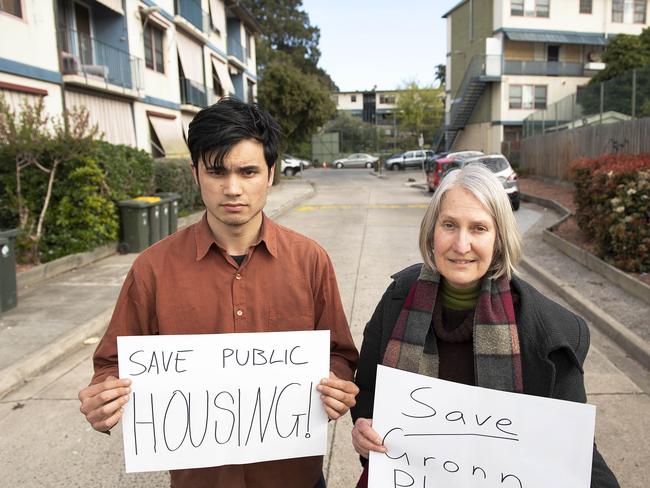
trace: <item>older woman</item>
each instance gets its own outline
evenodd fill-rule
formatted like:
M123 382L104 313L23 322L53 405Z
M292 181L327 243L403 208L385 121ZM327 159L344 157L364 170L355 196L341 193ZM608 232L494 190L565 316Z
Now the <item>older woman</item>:
M432 198L421 224L419 246L424 262L396 273L365 329L356 379L360 391L352 415L355 422L352 434L353 445L366 466L369 451L385 452L381 438L372 428L376 368L379 364L466 384L506 391L580 402L586 401L582 366L589 348L589 332L584 320L551 300L513 273L521 255L521 239L507 195L496 177L481 164L470 164L447 175ZM591 487L618 487L617 481L594 446ZM364 487L367 468L359 484Z

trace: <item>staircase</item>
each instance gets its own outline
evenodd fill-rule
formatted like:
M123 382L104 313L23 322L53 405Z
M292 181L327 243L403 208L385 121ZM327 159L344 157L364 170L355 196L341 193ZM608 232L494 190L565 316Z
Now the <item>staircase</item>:
M449 118L449 123L439 130L438 140L434 140L434 150L438 152L443 151L449 151L460 131L464 129L469 121L475 107L489 83L500 80L500 73L501 55L475 55L471 60L456 94L453 100Z

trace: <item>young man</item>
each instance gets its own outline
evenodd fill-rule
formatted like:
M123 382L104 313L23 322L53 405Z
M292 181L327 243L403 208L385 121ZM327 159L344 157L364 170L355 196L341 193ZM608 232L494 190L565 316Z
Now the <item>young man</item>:
M275 223L263 214L268 190L272 183L280 140L280 128L271 116L255 105L226 98L198 113L190 125L188 143L192 158L192 169L207 211L200 222L181 230L144 251L135 261L125 280L109 326L94 355L95 373L90 385L79 393L80 409L94 429L106 433L119 421L130 391L129 380L118 380L116 336L124 335L224 333L329 329L331 333L330 376L317 386L329 419L336 419L353 407L358 389L351 381L358 357L343 310L332 265L326 252L315 242ZM307 457L243 465L231 465L212 468L171 471L172 487L222 487L233 488L256 487L308 488L325 485L322 478L322 457Z

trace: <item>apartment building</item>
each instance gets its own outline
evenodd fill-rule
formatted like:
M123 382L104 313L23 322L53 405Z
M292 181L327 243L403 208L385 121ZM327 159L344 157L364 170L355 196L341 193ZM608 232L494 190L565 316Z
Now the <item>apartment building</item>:
M478 149L488 152L501 152L502 142L519 141L522 133L522 121L533 112L576 92L604 67L600 57L610 37L622 33L638 35L648 24L648 0L463 0L443 16L447 21L447 60L445 93L446 99L445 129L434 143L438 149Z
M400 90L381 91L374 90L370 91L362 91L336 92L332 94L332 100L336 103L337 111L349 113L367 123L379 126L383 129L387 135L394 135L396 128L396 118L397 102Z
M257 92L255 37L261 33L260 25L237 0L56 0L7 0L0 3L0 26L5 42L0 44L0 93L17 111L26 100L29 104L42 97L47 112L53 115L76 106L87 107L92 123L97 124L106 141L142 148L157 157L187 155L186 137L188 125L197 111L226 95L233 95L245 101L254 100Z

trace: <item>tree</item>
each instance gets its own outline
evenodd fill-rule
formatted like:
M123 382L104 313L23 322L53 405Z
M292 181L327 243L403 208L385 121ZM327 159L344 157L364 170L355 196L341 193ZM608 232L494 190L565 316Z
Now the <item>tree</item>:
M258 87L258 102L277 119L284 131L289 150L303 156L308 156L308 148L311 135L334 115L336 108L329 95L337 87L326 72L317 66L320 56L318 45L320 37L320 29L310 24L308 14L302 10L302 0L244 0L245 4L261 25L263 32L256 44L260 81Z
M442 64L438 64L435 68L435 80L439 82L439 87L443 87L445 85L446 79L446 65Z
M330 93L328 89L316 75L302 72L299 68L288 62L279 59L270 62L265 69L263 81L260 85L258 93L260 104L266 108L282 127L288 142L288 148L293 151L300 143L308 140L313 133L335 114L336 108L330 97Z
M639 36L624 34L619 34L612 38L605 48L602 57L603 62L606 63L606 67L590 80L590 84L598 83L619 76L632 69L650 64L650 27L645 29Z
M416 82L412 81L405 86L399 96L397 103L398 124L401 131L410 133L414 146L420 134L422 134L425 141L432 141L435 132L441 123L444 110L443 102L440 97L442 92L441 88L435 88L427 86L420 88Z

